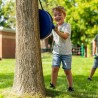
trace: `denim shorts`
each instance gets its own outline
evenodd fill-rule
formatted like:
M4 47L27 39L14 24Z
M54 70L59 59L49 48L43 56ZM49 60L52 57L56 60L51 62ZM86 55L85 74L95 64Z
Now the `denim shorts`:
M62 61L62 67L64 70L68 70L71 69L72 55L65 55L53 54L52 65L54 67L60 67Z
M98 66L98 58L96 58L95 57L94 62L93 68L97 68Z

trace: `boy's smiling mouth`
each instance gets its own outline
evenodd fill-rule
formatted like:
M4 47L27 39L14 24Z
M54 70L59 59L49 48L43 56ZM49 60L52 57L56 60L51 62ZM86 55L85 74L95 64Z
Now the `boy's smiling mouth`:
M57 22L61 21L60 17L59 19L56 19Z

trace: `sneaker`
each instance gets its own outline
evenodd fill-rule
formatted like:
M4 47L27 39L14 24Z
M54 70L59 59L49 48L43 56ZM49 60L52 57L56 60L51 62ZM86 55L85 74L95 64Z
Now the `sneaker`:
M69 87L68 90L69 92L73 92L75 90L71 87Z
M50 84L50 88L56 89L55 88L55 87L51 82Z
M92 80L89 76L88 79L89 81L93 81Z

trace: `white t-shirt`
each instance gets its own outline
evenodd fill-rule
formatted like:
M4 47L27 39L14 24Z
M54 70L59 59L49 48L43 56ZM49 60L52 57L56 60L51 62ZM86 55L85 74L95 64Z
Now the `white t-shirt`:
M66 40L62 38L53 30L52 31L54 43L53 50L53 54L57 54L66 55L72 54L72 45L70 37L71 37L71 28L70 24L66 23L65 23L60 26L58 26L58 30L65 33L69 33L69 35L67 39Z
M98 34L97 34L94 39L94 40L96 43L96 53L98 56Z

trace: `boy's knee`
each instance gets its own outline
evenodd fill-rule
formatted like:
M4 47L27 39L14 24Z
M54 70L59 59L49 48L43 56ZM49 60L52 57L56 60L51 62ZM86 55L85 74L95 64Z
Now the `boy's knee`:
M54 73L58 72L59 68L60 67L53 67L52 70L53 74Z
M70 75L71 74L71 70L67 70L65 71L66 75Z

